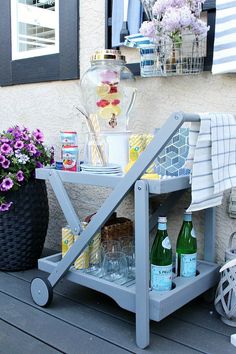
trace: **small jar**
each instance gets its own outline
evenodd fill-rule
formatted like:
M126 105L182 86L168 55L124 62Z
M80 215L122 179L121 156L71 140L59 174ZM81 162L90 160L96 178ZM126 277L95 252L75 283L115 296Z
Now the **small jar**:
M87 141L85 144L84 155L84 159L85 163L94 166L105 166L108 164L109 154L109 149L105 134L98 134L88 133L87 137Z

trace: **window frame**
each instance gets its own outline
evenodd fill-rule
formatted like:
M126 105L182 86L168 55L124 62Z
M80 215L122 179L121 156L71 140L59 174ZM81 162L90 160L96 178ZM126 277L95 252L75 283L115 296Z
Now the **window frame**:
M0 85L3 86L18 84L41 82L58 80L79 79L79 0L71 0L67 1L63 0L59 0L59 44L60 52L58 53L32 57L22 59L12 60L11 27L11 0L5 0L1 2L0 31Z
M23 51L21 52L17 50L18 44L18 16L17 10L18 0L11 0L11 32L12 54L12 60L26 59L30 58L35 57L46 55L56 54L60 52L59 49L59 0L55 0L55 4L56 8L55 13L56 20L55 33L55 45L53 46L48 47L44 48L40 48L33 50Z
M216 0L207 0L203 5L203 11L207 11L207 23L210 27L207 37L207 51L206 56L204 59L204 71L211 71L213 60L213 49L214 45L215 27L216 2ZM112 18L112 0L106 0L106 18L105 27L106 25L105 32L105 43L107 49L112 48L111 40ZM128 62L127 67L132 71L134 75L140 76L140 63L135 63L129 64Z

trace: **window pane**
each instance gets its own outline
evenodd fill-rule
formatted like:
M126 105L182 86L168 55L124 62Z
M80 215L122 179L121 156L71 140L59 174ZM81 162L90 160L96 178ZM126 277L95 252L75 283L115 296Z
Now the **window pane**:
M59 12L59 4L58 0L11 0L12 34L12 59L18 59L57 53L59 52L59 20L58 16Z

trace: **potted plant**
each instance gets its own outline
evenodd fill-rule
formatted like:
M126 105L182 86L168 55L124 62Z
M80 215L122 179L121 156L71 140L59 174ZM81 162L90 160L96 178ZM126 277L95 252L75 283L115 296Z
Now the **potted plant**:
M53 148L47 148L44 144L44 137L42 132L38 129L32 132L25 128L21 128L16 126L0 133L0 250L0 270L19 270L28 269L34 267L42 251L47 231L49 211L48 204L46 186L44 181L35 179L35 168L39 168L52 163L54 152Z

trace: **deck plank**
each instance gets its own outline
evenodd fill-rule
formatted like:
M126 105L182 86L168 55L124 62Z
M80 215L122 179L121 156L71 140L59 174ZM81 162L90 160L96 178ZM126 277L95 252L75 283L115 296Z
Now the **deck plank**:
M54 316L57 319L64 321L74 327L82 329L103 339L121 346L127 350L136 353L173 353L173 346L174 346L176 354L195 354L200 352L177 342L168 339L158 335L151 335L151 346L145 350L142 350L137 347L135 343L135 329L133 321L129 322L111 316L111 313L107 314L97 311L72 300L55 293L53 304L47 309L38 308L32 301L29 291L29 283L21 280L12 275L0 273L0 287L1 291L6 293L10 296L14 296L19 300L34 307L43 314ZM29 273L25 272L25 275L27 273L27 278ZM73 286L78 289L78 286ZM96 353L91 351L90 353Z
M76 285L66 280L62 280L57 286L55 290L56 292L73 300L102 312L107 313L118 318L126 319L128 321L132 321L132 313L122 309L118 306L114 306L114 301L105 295L78 285ZM175 318L185 322L193 324L198 326L229 337L231 334L235 333L235 328L225 325L220 319L214 308L213 304L208 304L203 302L202 299L198 298L187 304L168 317L168 319ZM35 277L38 271L32 270L26 273L14 273L13 275L29 281L34 277ZM42 277L48 273L41 272ZM98 301L94 301L96 297Z
M95 336L60 320L39 310L32 306L30 306L6 294L0 293L0 315L1 319L11 324L15 327L44 342L55 348L60 352L75 354L82 353L80 354L102 353L123 354L128 353L127 351Z
M46 354L44 353L51 354L56 354L63 353L38 340L7 323L1 320L0 321L0 354L4 354L8 353L15 354L19 354L19 352L23 353ZM19 350L20 347L20 352Z
M224 324L219 318L218 314L215 310L213 304L209 305L209 304L204 305L201 300L197 300L192 303L185 305L183 308L175 312L174 315L175 318L181 319L189 323L195 324L203 328L209 329L217 333L222 334L228 336L235 333L235 328Z

